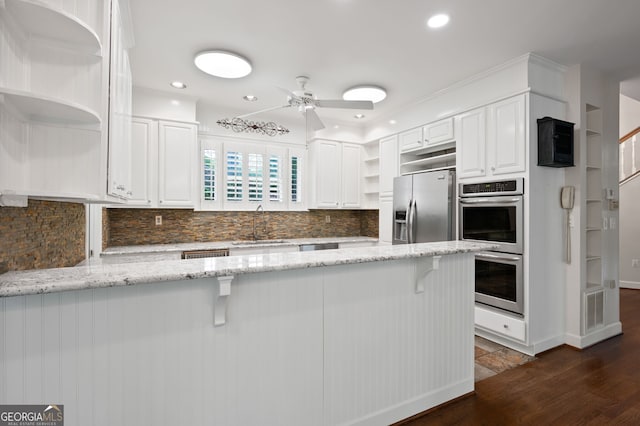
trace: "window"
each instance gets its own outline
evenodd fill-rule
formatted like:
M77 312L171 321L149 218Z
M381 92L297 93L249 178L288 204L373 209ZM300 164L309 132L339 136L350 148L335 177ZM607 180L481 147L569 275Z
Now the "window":
M276 143L272 144L252 141L242 141L207 135L200 135L201 148L199 172L200 192L199 208L203 210L255 210L259 203L267 210L304 210L301 193L304 183L304 161L306 154L306 148L289 147Z
M288 150L289 160L289 179L287 183L288 185L289 209L295 210L299 210L304 208L303 190L304 186L304 160L306 153L304 149L291 148Z
M243 155L239 152L226 152L227 179L226 188L226 201L242 201L243 197L243 190L242 186L243 182Z
M290 198L291 202L295 203L299 201L299 158L296 156L291 156L291 167L290 174L291 178L290 180L291 184L290 193L291 197Z
M263 197L263 154L249 153L248 156L248 193L249 201L262 201Z
M283 202L282 191L282 160L281 156L275 155L271 155L269 159L269 200L273 202Z
M217 201L216 184L216 151L212 149L203 149L203 201Z

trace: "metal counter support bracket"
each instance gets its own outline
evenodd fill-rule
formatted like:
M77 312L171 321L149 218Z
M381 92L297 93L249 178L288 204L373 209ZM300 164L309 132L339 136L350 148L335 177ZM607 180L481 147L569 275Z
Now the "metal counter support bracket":
M431 271L439 269L439 262L442 256L434 256L423 259L419 259L415 264L416 271L415 294L423 293L425 290L425 283L426 277Z
M214 316L214 326L221 326L226 324L227 299L230 294L231 287L231 283L234 277L235 276L221 276L217 277L218 283L217 289L218 289L217 293L215 297Z

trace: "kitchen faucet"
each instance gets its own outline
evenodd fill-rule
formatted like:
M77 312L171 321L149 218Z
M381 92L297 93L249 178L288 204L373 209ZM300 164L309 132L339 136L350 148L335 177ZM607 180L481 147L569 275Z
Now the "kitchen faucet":
M263 232L266 236L267 228L267 224L265 214L265 212L262 205L260 203L256 209L255 214L253 218L253 238L254 240L258 240L258 234L256 230L256 218L258 214L261 210L262 214L263 220Z

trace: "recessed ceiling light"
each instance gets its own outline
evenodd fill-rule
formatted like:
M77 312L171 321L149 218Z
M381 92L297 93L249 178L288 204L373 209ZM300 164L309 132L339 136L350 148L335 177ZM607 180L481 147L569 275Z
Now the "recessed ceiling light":
M357 114L356 115L355 113L354 118L359 119L361 119L365 117L365 115L360 113Z
M391 125L397 124L397 121L393 119L391 119L390 121L389 119L389 124L393 124Z
M195 65L204 72L211 75L224 78L241 78L251 73L252 69L251 65L247 59L235 53L219 50L212 50L198 53L194 60Z
M184 89L188 86L182 82L178 81L174 81L170 83L171 86L178 89Z
M444 14L437 14L432 16L428 19L427 24L430 28L440 28L448 24L448 23L450 19L448 15Z
M257 101L258 99L256 96L252 95L246 95L242 98L246 101L251 101L249 102Z
M386 98L386 91L382 88L378 86L366 85L362 85L353 87L347 90L343 94L343 100L367 100L376 103L381 101Z

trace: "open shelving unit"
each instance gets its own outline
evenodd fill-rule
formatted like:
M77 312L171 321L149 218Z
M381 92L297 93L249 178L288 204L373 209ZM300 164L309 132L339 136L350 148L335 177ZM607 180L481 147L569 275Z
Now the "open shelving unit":
M455 140L449 143L442 144L408 152L402 153L400 157L400 175L406 175L428 171L449 170L455 170L456 166L456 147Z
M585 254L586 274L585 290L589 292L602 287L603 282L602 273L602 237L603 215L602 160L602 129L603 121L601 108L586 103L586 154L585 169L586 177L585 196L586 218L585 236L586 246Z
M363 208L368 209L378 209L380 167L379 142L376 140L363 145L363 151L364 153L362 162L363 198Z

